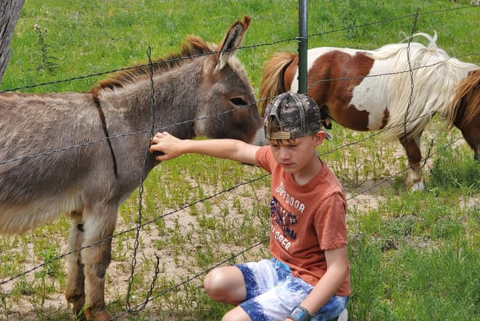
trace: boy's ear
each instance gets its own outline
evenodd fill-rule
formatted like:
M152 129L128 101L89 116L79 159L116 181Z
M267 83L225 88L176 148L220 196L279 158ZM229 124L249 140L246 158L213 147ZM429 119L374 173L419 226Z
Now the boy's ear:
M323 131L318 131L315 135L314 137L315 147L317 147L322 144L326 136L326 133Z

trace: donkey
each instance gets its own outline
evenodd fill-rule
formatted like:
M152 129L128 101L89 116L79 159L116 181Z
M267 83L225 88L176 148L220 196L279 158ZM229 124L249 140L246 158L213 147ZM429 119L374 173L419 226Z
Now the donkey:
M208 43L196 36L189 36L182 44L181 51L161 58L150 65L138 65L129 70L114 74L111 78L101 82L88 93L56 93L34 94L0 93L0 234L22 233L56 219L63 213L70 213L72 221L68 243L73 254L68 256L68 275L65 294L75 313L90 320L103 321L112 318L105 308L104 292L106 271L111 259L111 238L115 228L118 208L131 194L157 163L153 154L147 154L153 125L155 130L167 130L176 136L186 139L202 136L214 138L233 138L261 145L262 122L255 103L254 93L243 67L235 54L251 22L251 18L245 16L242 21L238 20L230 27L219 45Z

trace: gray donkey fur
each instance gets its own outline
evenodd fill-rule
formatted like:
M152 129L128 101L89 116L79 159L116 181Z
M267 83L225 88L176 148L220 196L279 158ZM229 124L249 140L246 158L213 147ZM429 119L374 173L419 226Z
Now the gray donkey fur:
M147 155L150 137L151 119L151 86L148 66L139 66L134 69L114 75L111 79L102 82L89 93L30 94L0 93L0 234L21 233L56 219L63 213L70 213L72 220L69 239L70 251L113 236L119 205L128 198L141 181L156 164L155 155ZM155 130L165 130L180 138L187 139L199 136L234 138L257 144L262 122L258 112L253 91L243 68L234 54L250 24L250 17L244 17L243 21L236 20L219 45L208 44L198 37L191 36L182 44L182 53L170 55L155 63L154 77ZM111 256L111 239L68 255L68 276L66 288L66 298L77 314L85 307L85 317L90 320L103 321L112 318L105 308L104 293L105 275Z

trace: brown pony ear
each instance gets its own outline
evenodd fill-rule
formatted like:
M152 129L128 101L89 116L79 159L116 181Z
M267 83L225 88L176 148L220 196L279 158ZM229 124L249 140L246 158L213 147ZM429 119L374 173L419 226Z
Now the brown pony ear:
M229 58L235 56L236 50L240 45L243 39L245 33L249 27L251 22L251 17L247 16L244 16L243 21L238 20L230 27L221 43L219 44L218 49L216 56L216 65L215 69L220 70L227 64Z

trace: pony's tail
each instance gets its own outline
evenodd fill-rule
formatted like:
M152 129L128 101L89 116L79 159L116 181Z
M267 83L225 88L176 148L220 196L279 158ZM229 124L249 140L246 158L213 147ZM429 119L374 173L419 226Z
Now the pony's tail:
M445 116L447 124L447 129L452 129L454 126L455 120L461 119L458 125L460 128L472 121L480 111L480 69L470 73L468 77L458 84L455 96L448 108L446 110Z
M259 101L258 105L261 110L262 118L265 112L266 107L273 98L278 95L286 91L285 89L283 77L284 71L289 64L294 60L296 54L284 52L276 53L272 58L267 61L264 68L262 80L259 90Z

